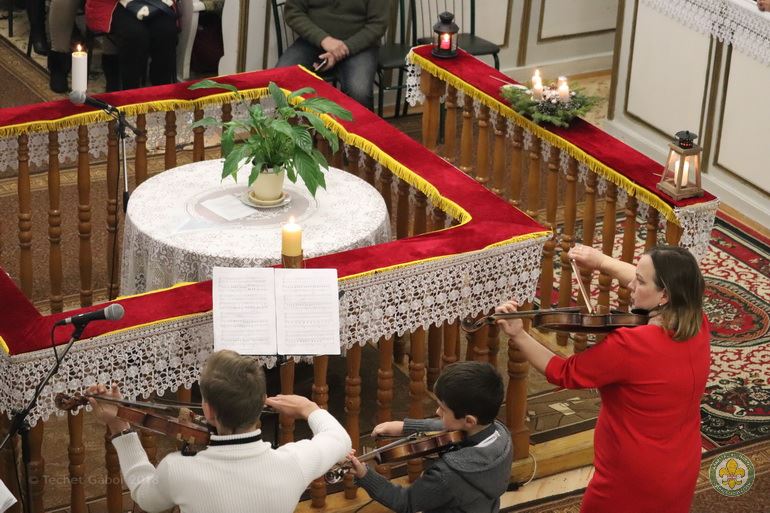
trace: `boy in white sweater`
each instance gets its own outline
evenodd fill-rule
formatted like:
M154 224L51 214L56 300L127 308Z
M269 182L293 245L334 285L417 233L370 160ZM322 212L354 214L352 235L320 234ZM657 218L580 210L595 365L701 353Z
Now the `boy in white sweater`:
M117 408L105 402L90 401L98 415L107 425L113 435L112 442L117 451L123 476L137 505L149 513L167 510L178 504L182 513L254 512L289 513L294 511L303 492L311 482L345 457L351 447L351 440L342 426L327 412L306 398L294 395L280 395L265 399L265 380L263 370L254 359L223 350L213 353L207 361L200 378L203 411L207 421L215 427L218 434L212 436L208 447L194 456L184 456L179 453L168 454L155 468L149 461L136 433L132 432L129 425L115 415ZM312 439L287 444L275 449L261 439L261 432L257 427L260 414L265 403L284 415L307 420L314 435ZM100 384L90 387L89 393L120 398L118 388Z

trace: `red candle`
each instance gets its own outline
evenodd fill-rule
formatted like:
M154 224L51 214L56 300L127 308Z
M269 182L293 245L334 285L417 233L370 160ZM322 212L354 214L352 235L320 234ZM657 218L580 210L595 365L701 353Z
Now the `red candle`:
M440 49L445 50L450 50L450 34L446 33L440 35Z

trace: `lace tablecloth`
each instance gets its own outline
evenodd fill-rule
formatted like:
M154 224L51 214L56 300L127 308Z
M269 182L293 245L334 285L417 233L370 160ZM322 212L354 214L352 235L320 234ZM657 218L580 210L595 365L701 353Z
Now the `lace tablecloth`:
M287 204L274 208L260 209L245 207L239 200L247 191L248 168L241 169L237 183L231 179L221 180L222 160L210 160L182 166L155 176L139 186L130 198L125 227L121 279L121 294L133 294L167 287L182 281L203 281L211 278L213 267L264 267L280 264L281 226L291 217L303 227L303 254L309 258L390 241L390 222L385 204L380 194L366 182L351 174L334 168L325 173L327 190L318 189L315 200L303 185L286 181L284 189L290 200ZM211 202L224 200L253 213L229 221L208 208Z

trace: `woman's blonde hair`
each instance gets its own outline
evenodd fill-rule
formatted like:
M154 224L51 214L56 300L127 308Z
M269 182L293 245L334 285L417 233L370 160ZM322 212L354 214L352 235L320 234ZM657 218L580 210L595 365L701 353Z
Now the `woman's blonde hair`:
M234 430L250 426L258 421L264 403L265 395L265 378L263 370L256 360L229 350L221 350L211 354L206 362L200 378L200 386L202 398L213 408L219 422L227 428Z
M652 261L655 272L654 282L657 287L665 290L669 299L667 303L659 309L665 327L671 331L673 340L683 341L693 337L699 332L702 324L705 283L697 262L692 254L687 249L676 246L660 246L648 250L645 254L649 255Z

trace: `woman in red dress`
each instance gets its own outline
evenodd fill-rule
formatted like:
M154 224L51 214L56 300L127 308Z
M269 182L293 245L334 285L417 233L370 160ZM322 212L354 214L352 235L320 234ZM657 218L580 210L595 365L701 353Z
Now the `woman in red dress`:
M651 315L649 325L615 330L594 347L568 358L558 356L536 341L524 330L520 320L499 320L499 324L534 367L545 374L549 382L568 388L598 388L602 403L594 438L594 474L583 498L581 513L623 512L628 513L689 513L701 460L700 405L710 367L710 336L708 323L702 308L704 281L695 259L686 249L672 246L654 248L643 254L636 266L614 259L593 248L577 245L568 255L582 267L606 273L630 289L634 308L649 310ZM497 307L498 312L514 312L517 304L509 302Z

